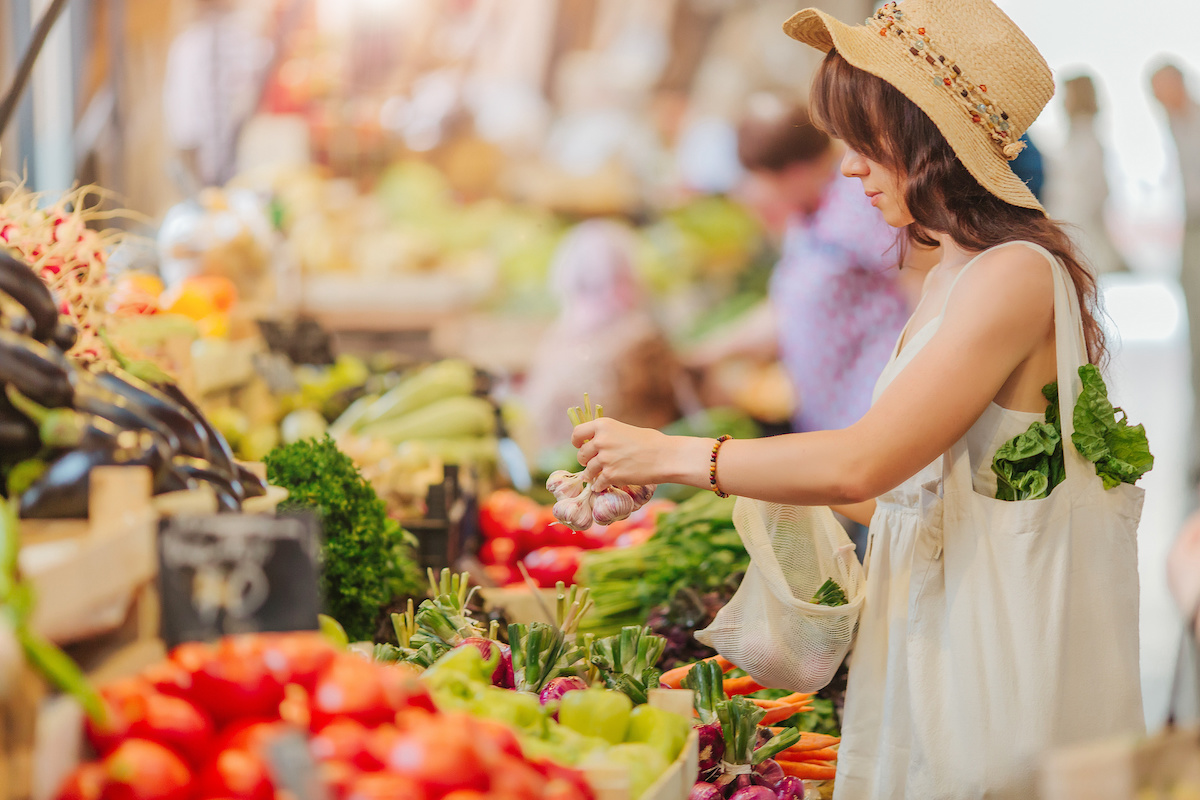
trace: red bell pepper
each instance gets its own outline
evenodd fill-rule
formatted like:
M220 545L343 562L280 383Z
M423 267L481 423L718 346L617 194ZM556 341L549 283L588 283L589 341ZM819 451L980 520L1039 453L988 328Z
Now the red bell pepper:
M574 582L584 550L578 547L544 547L533 551L522 561L533 580L543 587L554 587L559 580L569 585Z

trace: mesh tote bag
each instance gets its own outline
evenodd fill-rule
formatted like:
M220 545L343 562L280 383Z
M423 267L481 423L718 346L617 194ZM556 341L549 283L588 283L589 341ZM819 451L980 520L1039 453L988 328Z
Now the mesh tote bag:
M849 538L828 507L794 506L737 498L733 520L752 562L736 594L707 628L696 633L696 639L713 648L765 686L814 693L830 681L852 645L865 592L865 577ZM848 602L840 607L812 603L812 598L830 578L844 590Z

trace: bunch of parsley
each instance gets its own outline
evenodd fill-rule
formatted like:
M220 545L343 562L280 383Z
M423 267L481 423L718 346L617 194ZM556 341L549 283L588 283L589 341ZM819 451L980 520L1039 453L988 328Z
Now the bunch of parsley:
M1082 390L1073 412L1074 432L1070 440L1081 455L1092 462L1106 490L1124 483L1133 484L1154 466L1143 425L1129 425L1124 411L1111 405L1106 386L1097 367L1089 364L1079 368ZM1059 418L1057 382L1044 386L1043 393L1049 402L1044 421L1034 422L1028 430L1001 446L994 457L992 469L997 476L997 500L1020 500L1046 497L1065 477L1061 422Z
M321 590L328 613L340 622L352 640L372 640L379 612L397 597L421 595L425 585L414 555L415 538L387 515L385 505L348 456L327 435L321 439L309 439L274 449L265 459L269 482L289 489L289 499L280 505L280 511L299 509L315 511L323 523Z

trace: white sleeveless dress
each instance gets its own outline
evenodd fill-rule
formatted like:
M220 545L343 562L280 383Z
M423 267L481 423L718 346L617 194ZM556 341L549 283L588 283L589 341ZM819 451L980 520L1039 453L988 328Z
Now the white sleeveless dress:
M994 499L996 483L989 464L998 447L1044 415L1009 410L992 403L950 452L878 499L866 555L867 591L850 668L835 800L1035 798L1038 760L1051 748L1089 738L1142 730L1137 629L1136 525L1141 506L1141 490L1128 485L1100 494L1094 470L1069 447L1068 479L1046 499L1005 503ZM1084 361L1078 306L1064 269L1048 252L1026 242L1045 256L1056 271L1056 319L1071 321L1058 330L1060 387ZM875 388L876 399L937 332L946 309L895 352ZM1077 391L1072 383L1063 402L1073 408ZM1100 574L1078 581L1080 570Z

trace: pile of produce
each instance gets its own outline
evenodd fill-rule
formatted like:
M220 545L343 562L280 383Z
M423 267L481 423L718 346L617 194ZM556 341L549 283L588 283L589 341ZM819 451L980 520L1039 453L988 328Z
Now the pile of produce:
M656 520L675 506L667 501L650 501L625 519L605 526L594 524L581 531L557 522L554 510L512 490L498 490L487 497L480 505L480 527L484 540L478 555L491 582L501 586L522 582L521 565L538 586L549 588L560 582L573 583L585 553L604 549L634 547L647 540L653 533Z
M278 510L301 509L316 511L322 522L321 591L330 614L339 620L354 640L372 640L381 611L396 598L422 593L422 579L412 550L416 540L388 515L383 503L346 454L345 456L329 436L302 441L273 450L266 458L267 474L272 483L289 489L289 497Z
M720 498L708 492L692 497L658 519L653 536L639 546L587 553L581 561L580 581L592 589L596 608L584 622L583 629L600 634L609 634L627 625L643 625L659 606L669 606L679 591L688 590L700 596L713 592L727 592L738 583L749 564L749 558L732 522L733 500ZM687 637L696 628L686 628Z
M693 689L700 744L699 774L689 800L803 800L807 797L820 797L813 784L835 778L838 738L776 726L794 714L811 708L812 695L796 693L771 701L753 695L766 693L763 687L748 677L724 678L734 666L718 656L673 670L663 676L663 684Z
M221 798L271 800L283 792L303 797L320 782L333 798L420 798L426 800L507 799L587 800L594 795L579 772L525 752L510 727L436 704L428 689L410 667L379 664L337 649L315 633L259 634L224 639L215 644L187 643L137 677L102 688L106 714L86 728L99 759L80 766L58 791L60 800L136 798L140 800L201 800Z
M578 624L590 607L589 591L558 584L557 623L509 624L506 644L496 640L497 625L486 628L468 612L472 592L467 574L453 575L446 571L438 578L430 574L432 598L393 619L400 645L377 644L373 653L379 662L402 662L426 669L423 676L440 708L461 710L506 722L518 730L524 751L578 767L616 763L628 768L635 799L654 783L682 751L690 727L686 719L648 705L651 690L659 688L662 674L656 666L666 642L642 628L628 627L615 636L600 639L576 633Z
M496 457L497 408L491 401L476 394L477 372L468 362L449 358L406 374L393 388L380 395L368 394L354 402L330 427L329 433L340 442L348 438L348 449L355 449L354 438L379 441L395 447L414 440L449 464L468 462L495 463Z
M9 329L0 331L0 422L0 470L19 499L22 518L87 518L90 471L96 466L137 465L151 469L154 493L193 489L204 483L212 488L222 511L238 511L244 499L265 494L266 484L235 462L229 445L192 402L166 374L149 364L130 362L109 346L113 361L96 361L86 368L64 354L75 347L75 328L59 320L58 305L48 289L24 264L0 254L0 287L21 306L5 308Z

